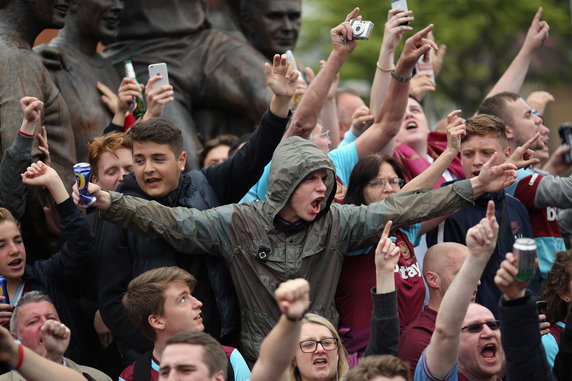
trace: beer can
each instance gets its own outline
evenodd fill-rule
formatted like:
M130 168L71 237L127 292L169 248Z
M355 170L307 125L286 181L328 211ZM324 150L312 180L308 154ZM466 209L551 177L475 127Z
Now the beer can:
M7 281L5 277L1 276L0 275L0 280L1 296L2 296L6 298L2 301L0 303L5 304L10 304L10 302L8 294ZM7 309L5 310L0 310L1 311L3 312L8 311L6 312L12 311Z
M534 239L528 238L517 238L513 246L513 254L515 255L517 262L518 272L514 279L522 281L531 281L534 277L536 264L535 261L537 257L537 247Z
M76 180L77 185L80 195L80 199L79 206L84 207L89 207L96 201L96 197L90 194L87 189L90 180L91 170L89 163L81 162L74 165L73 168Z

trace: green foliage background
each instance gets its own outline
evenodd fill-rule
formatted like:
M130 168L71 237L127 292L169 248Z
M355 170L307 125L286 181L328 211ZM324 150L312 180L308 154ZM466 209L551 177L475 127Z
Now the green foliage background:
M414 11L415 20L413 24L414 32L431 23L435 24L434 32L437 44L446 44L448 48L442 72L437 81L437 90L432 97L436 102L439 113L443 112L453 104L472 113L486 93L505 70L518 51L538 6L544 7L543 19L550 23L550 38L545 47L539 49L529 71L526 83L536 89L548 89L552 84L572 82L572 40L570 3L563 0L424 0L408 0L408 8ZM345 0L303 0L303 17L302 32L296 53L306 61L313 61L311 65L316 70L315 59L327 57L330 50L329 29L341 22L354 6L359 6L364 19L373 21L375 25L371 40L360 43L342 70L341 80L355 79L372 82L384 28L391 0L359 0L353 3ZM407 32L396 54L397 59L404 41L413 32Z

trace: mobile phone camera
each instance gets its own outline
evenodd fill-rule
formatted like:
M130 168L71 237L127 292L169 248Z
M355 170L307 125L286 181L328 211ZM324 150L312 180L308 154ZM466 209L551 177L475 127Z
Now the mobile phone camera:
M354 40L368 40L374 27L374 23L370 21L363 20L351 19L350 23L352 27L353 37Z

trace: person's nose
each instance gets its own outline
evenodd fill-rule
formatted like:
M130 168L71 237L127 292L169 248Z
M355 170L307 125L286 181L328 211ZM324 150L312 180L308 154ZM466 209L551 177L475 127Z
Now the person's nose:
M316 191L321 192L319 193L324 193L327 189L327 187L324 180L319 178L316 187Z
M20 253L20 251L21 245L18 244L12 241L10 242L8 242L8 252L10 256L15 256Z
M201 308L203 304L202 302L197 299L193 297L193 304L194 308Z

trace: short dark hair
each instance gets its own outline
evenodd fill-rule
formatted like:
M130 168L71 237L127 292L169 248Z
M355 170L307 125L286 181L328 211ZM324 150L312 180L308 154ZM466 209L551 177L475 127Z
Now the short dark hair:
M159 144L168 144L177 157L183 152L183 140L181 131L174 123L166 119L160 118L152 118L147 120L138 122L133 125L127 134L132 140L134 142L146 142L150 141Z
M511 125L513 121L512 120L512 116L507 110L507 103L516 101L520 98L519 94L511 92L502 92L487 98L482 102L477 111L477 114L486 114L495 116L503 120L506 124Z
M345 381L368 381L378 376L393 377L401 376L406 381L411 381L411 376L410 369L403 361L392 355L376 355L362 358L356 367L355 367L346 374Z
M129 283L127 290L122 299L122 303L131 321L140 328L145 335L153 341L156 337L156 332L150 325L148 321L149 316L154 315L162 315L164 311L165 296L164 293L170 283L177 282L185 283L189 288L192 293L197 281L190 273L176 266L158 268L147 271L133 279Z
M180 332L168 339L165 346L173 344L185 344L198 345L202 346L203 351L202 360L207 366L210 372L209 376L211 377L217 372L222 371L226 375L227 373L228 359L225 352L217 341L209 335L203 332Z
M400 165L392 158L381 154L373 154L359 161L355 166L351 173L349 183L344 201L345 204L361 205L365 205L365 199L363 193L364 189L370 181L377 177L381 165L385 162L392 166L398 177L399 178L404 179L403 171Z
M230 152L230 149L236 142L239 138L235 135L229 134L221 134L212 139L208 140L204 145L199 155L199 162L201 166L204 166L204 162L208 154L212 149L221 145L225 145L229 147Z
M484 114L479 114L470 118L465 121L466 133L460 142L464 142L472 136L492 136L498 140L503 148L506 148L508 143L506 133L506 126L504 121L496 116Z
M542 300L547 301L546 310L546 317L548 322L554 324L561 320L565 320L569 309L568 304L560 298L567 294L569 290L570 281L572 277L572 250L557 252L554 261L545 281L542 296Z
M237 151L241 148L242 145L247 143L250 139L251 138L253 133L249 133L239 136L238 138L235 142L230 148L228 154L229 158L235 155Z

